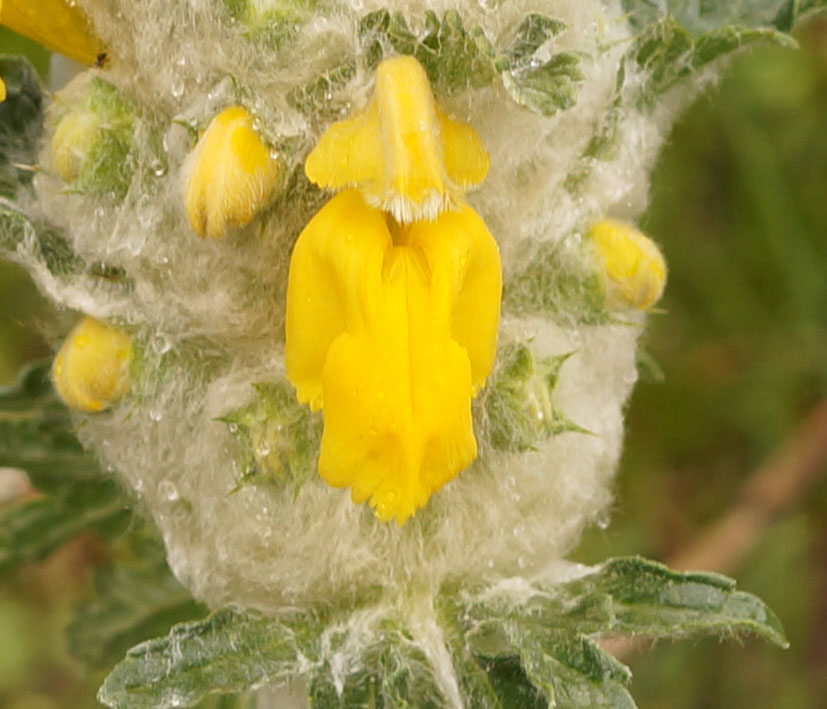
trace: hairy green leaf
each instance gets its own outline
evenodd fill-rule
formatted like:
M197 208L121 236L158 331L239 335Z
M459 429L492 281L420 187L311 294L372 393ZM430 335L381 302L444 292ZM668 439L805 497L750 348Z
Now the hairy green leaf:
M44 493L59 494L72 485L74 480L91 480L100 475L99 467L93 458L85 452L73 432L69 411L56 395L50 377L50 361L43 361L23 369L17 383L5 389L0 389L0 465L22 469L28 474L34 486Z
M418 646L406 633L397 628L388 627L363 651L360 667L337 681L329 661L314 672L310 682L308 696L311 706L315 709L408 709L441 709L447 705L437 685L432 665Z
M6 85L6 99L0 105L0 196L13 197L21 184L29 184L34 173L30 168L35 164L37 147L42 129L43 98L36 72L25 58L0 56L0 76Z
M697 34L727 26L758 27L776 27L783 30L789 29L791 23L786 27L778 24L779 18L794 21L805 8L800 7L804 5L823 4L823 0L743 0L729 2L702 0L698 2L687 2L687 0L623 0L623 7L634 27L640 28L662 19L665 14L671 15L690 32Z
M135 644L167 632L172 624L196 619L207 615L207 608L194 600L186 589L175 579L166 563L163 547L158 543L141 545L136 560L100 568L96 572L94 597L79 608L67 632L69 650L93 668L111 668Z
M499 76L512 100L534 111L548 116L572 106L576 100L576 86L583 78L579 68L580 57L566 52L554 54L548 59L537 60L538 52L548 42L565 30L566 24L557 19L534 13L528 14L516 31L510 43L501 50L494 46L480 27L466 28L459 13L453 10L446 11L441 18L432 11L425 12L424 27L420 35L412 32L402 14L384 9L365 15L359 23L359 35L368 68L373 68L385 57L394 54L412 55L423 65L437 95L451 95L464 90L488 86Z
M694 35L673 17L668 15L648 26L637 38L629 54L633 60L645 73L645 80L640 89L641 101L650 102L660 95L714 60L751 43L759 41L768 41L784 45L794 46L795 42L790 37L771 28L751 29L733 25L713 28L699 35Z
M132 709L192 706L212 694L236 694L271 683L284 682L306 669L308 663L317 661L319 653L319 625L316 619L302 616L289 618L270 618L244 613L229 608L215 612L205 620L175 625L167 636L144 642L131 649L124 660L108 675L97 697L104 705Z
M42 362L24 370L16 385L0 391L0 465L22 469L44 496L27 499L13 503L0 510L0 574L7 572L20 563L41 560L57 548L84 532L96 531L106 536L117 535L125 529L132 516L114 480L101 479L98 465L82 448L73 433L68 410L56 397L51 383L49 363Z
M131 512L126 506L118 486L113 481L89 480L76 480L58 495L18 502L0 511L0 575L5 574L20 563L43 560L53 551L83 533L95 530L105 536L117 535L126 528L131 518Z

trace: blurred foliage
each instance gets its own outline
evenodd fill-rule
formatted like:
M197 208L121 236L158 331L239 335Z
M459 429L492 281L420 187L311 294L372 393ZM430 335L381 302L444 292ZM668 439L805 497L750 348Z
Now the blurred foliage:
M684 546L734 503L742 482L795 427L815 399L827 393L827 198L827 130L827 21L814 22L799 35L804 51L766 46L737 59L727 79L689 111L674 132L654 177L652 207L642 226L664 247L671 269L662 318L654 316L647 348L664 370L665 383L640 383L628 411L629 432L612 526L589 533L578 555L587 562L635 552L663 559ZM817 709L827 692L827 485L822 481L795 512L773 526L738 571L739 586L761 596L779 613L792 646L787 653L752 641L742 648L710 640L661 646L633 658L634 690L640 706L650 708L731 707ZM90 674L67 655L64 634L72 608L87 599L94 584L110 583L92 571L126 552L86 535L41 563L23 565L0 584L0 705L11 709L91 707L103 674ZM9 382L20 362L44 351L31 326L39 311L34 288L18 268L0 263L0 382ZM2 51L27 51L44 77L48 70L47 57L2 29ZM106 610L87 605L87 616Z
M663 560L684 547L736 502L741 484L779 446L816 400L827 395L827 199L827 20L814 21L798 35L803 51L764 46L738 58L724 82L687 112L675 130L654 174L651 207L642 225L662 246L671 269L661 316L652 317L647 348L664 370L664 383L640 382L627 415L628 434L611 527L588 534L577 556L589 562L632 551ZM827 483L821 480L794 513L773 525L735 574L741 587L759 595L780 614L792 647L784 654L752 642L743 647L722 645L712 640L659 646L632 659L636 700L645 708L731 707L806 709L822 707L827 688Z

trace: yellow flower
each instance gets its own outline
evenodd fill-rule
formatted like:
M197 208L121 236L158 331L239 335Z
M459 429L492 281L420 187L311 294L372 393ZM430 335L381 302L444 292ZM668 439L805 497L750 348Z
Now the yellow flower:
M224 110L213 119L189 159L185 199L186 209L191 226L200 237L222 238L230 226L244 226L269 200L279 180L281 171L278 161L271 156L270 150L255 131L252 116L244 107L234 106Z
M56 389L66 404L79 411L90 412L102 411L117 402L126 392L129 386L129 363L131 356L131 341L128 335L91 317L84 317L73 329L61 346L53 365L53 376Z
M484 178L488 159L473 129L450 121L436 106L424 70L412 57L399 57L378 66L375 94L364 114L331 126L306 161L309 178L331 188L347 187L322 208L298 238L293 252L288 283L285 356L287 372L300 400L323 410L324 429L318 466L321 477L333 487L351 487L354 503L369 501L379 519L403 524L436 491L471 463L477 454L470 403L490 372L495 356L501 292L501 268L497 245L481 219L461 197L462 189Z
M83 64L93 64L103 49L102 43L94 36L82 11L71 0L0 0L0 23L18 33L34 40L51 50L65 55Z
M358 188L370 204L390 213L399 221L433 217L460 198L465 191L483 180L488 170L488 156L479 137L471 127L449 119L435 103L426 73L413 57L397 57L385 61L377 67L375 92L366 109L352 119L334 123L321 138L313 152L308 156L305 167L307 177L321 187L339 189L350 186Z
M666 281L666 265L663 256L653 241L629 224L615 219L605 218L592 225L589 236L600 268L604 275L608 307L616 309L633 308L643 310L651 307L661 297Z

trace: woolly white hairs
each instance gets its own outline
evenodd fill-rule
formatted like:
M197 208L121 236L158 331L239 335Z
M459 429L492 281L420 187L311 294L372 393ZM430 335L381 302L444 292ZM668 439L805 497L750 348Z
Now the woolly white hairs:
M337 2L323 18L311 19L283 51L266 53L246 37L218 0L79 0L113 55L104 77L135 104L134 169L121 202L68 191L52 170L49 150L44 147L31 213L59 227L81 257L124 269L134 285L120 289L82 275L56 277L39 264L29 263L41 288L63 306L123 324L140 344L144 376L134 394L110 412L78 419L82 440L130 485L163 534L173 571L201 599L214 607L229 604L272 612L382 588L388 606L414 588L427 599L449 580L480 587L516 575L557 577L552 563L574 547L584 526L605 517L622 441L622 407L636 379L636 344L643 320L624 314L623 321L589 325L564 313L541 316L526 306L532 286L516 279L551 246L559 247L559 269L587 267L579 237L593 220L610 214L634 219L646 205L649 171L679 96L653 114L629 109L620 112L617 156L596 166L575 191L563 186L613 102L619 61L631 32L618 3L578 0L393 2L416 30L427 10L458 9L468 27L478 23L492 41L511 32L530 11L563 19L569 28L554 40L554 51L576 51L585 77L573 108L545 118L520 106L498 85L439 100L447 112L477 129L490 155L491 171L480 189L467 197L500 244L506 291L499 341L527 344L535 358L573 353L561 370L554 404L588 433L569 432L546 439L529 452L501 452L490 445L487 417L478 410L474 426L482 455L402 527L377 521L367 506L352 504L349 490L334 489L316 477L298 487L248 484L236 490L241 465L239 447L221 417L251 401L254 384L283 378L284 300L289 255L297 234L325 199L311 190L288 192L262 218L218 241L197 239L188 225L179 190L182 166L190 144L187 123L202 126L241 95L271 144L301 146L281 153L288 171L299 169L307 150L330 122L301 114L287 99L291 90L308 85L342 57L358 53L357 20L387 2ZM349 102L338 115L364 106L372 86L372 73L359 69L348 85ZM54 98L53 118L88 94L93 69Z

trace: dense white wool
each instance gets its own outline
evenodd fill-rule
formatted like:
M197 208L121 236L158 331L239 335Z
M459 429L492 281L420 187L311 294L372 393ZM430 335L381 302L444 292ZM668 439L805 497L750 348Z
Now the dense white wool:
M515 104L499 85L444 100L445 109L478 130L491 156L491 174L469 198L500 244L506 283L535 260L540 246L565 242L582 262L576 241L592 220L610 214L633 218L645 207L650 169L675 103L664 106L656 120L628 109L621 114L617 158L600 164L573 194L561 186L611 105L619 59L629 30L617 2L569 0L490 2L341 2L325 18L311 20L280 54L247 40L217 0L80 0L112 53L103 76L143 107L135 134L139 170L122 203L67 191L52 169L46 136L36 188L38 201L25 208L61 229L81 256L124 268L133 281L132 289L116 289L88 276L55 276L21 252L42 288L61 305L125 324L141 346L145 376L138 392L109 413L79 418L81 437L134 491L163 534L173 570L197 597L216 607L227 603L274 612L285 605L306 605L378 587L392 600L411 585L433 594L445 580L460 580L473 587L540 573L575 546L583 527L605 516L622 441L622 408L636 378L635 349L642 322L593 325L504 310L500 341L526 342L537 357L575 352L563 367L554 403L571 419L593 434L564 433L525 453L497 453L487 443L485 421L475 423L482 455L402 527L377 521L368 506L352 504L349 491L333 489L317 478L298 489L250 484L233 493L240 467L239 449L220 417L250 401L254 384L283 377L284 297L290 251L297 234L325 198L311 191L287 203L279 200L262 216L220 241L199 240L188 225L179 188L189 142L184 122L203 126L222 108L241 99L255 114L262 134L276 146L283 136L299 137L298 148L282 158L293 169L328 123L305 119L285 98L290 89L307 84L357 47L356 18L387 4L406 13L412 26L420 28L424 10L458 8L469 27L479 22L492 40L506 34L531 10L565 19L570 27L553 46L582 54L585 77L574 108L547 119ZM365 105L373 79L365 72L349 86L351 109ZM419 620L424 645L440 653L430 620ZM58 100L67 104L84 91L84 78L68 88ZM443 691L450 696L452 677L443 677Z

